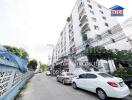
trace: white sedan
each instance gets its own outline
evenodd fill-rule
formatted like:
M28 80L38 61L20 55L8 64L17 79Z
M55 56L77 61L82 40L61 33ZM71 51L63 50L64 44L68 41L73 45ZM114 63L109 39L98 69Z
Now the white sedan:
M125 84L121 78L118 78L105 73L97 72L85 72L87 73L83 73L74 78L73 77L72 84L73 88L79 88L90 91L91 92L96 93L98 95L99 99L104 100L105 100L109 97L119 98L123 98L129 95L130 93L130 91L126 84Z
M47 71L45 72L47 76L51 75L50 71Z

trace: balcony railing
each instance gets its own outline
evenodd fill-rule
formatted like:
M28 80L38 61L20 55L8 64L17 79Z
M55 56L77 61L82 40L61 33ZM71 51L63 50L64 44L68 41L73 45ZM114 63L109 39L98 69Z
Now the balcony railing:
M79 14L79 21L82 17L83 16L86 14L85 10L82 10Z
M88 21L87 16L85 14L80 20L81 23L85 23L83 22Z
M86 33L84 32L90 31L90 29L88 25L89 24L86 24L82 27L81 32L82 33Z

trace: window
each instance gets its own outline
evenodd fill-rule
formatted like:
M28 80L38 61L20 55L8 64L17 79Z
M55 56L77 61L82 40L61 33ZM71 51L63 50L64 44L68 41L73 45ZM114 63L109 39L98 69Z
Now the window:
M109 65L109 63L104 63L104 66L105 70L110 70Z
M90 13L94 15L94 11L90 10Z
M101 5L98 4L98 7L101 8L102 8Z
M104 25L108 27L110 25L108 23L104 23L106 24Z
M98 34L97 37L98 40L102 40L102 36Z
M114 77L110 75L105 73L98 73L99 75L105 78L112 78Z
M104 12L100 10L100 13L103 14L104 14Z
M111 34L112 34L111 30L108 30L108 33Z
M86 78L96 78L98 77L94 74L86 74Z
M96 78L98 77L94 74L83 74L79 75L79 78Z
M74 42L74 38L73 37L71 41Z
M96 22L96 18L92 17L92 19L95 23Z
M111 40L114 44L116 42L115 39L111 38Z
M106 20L106 17L104 16L102 16L102 19Z
M82 74L78 76L80 77L78 78L86 78L86 74Z
M89 5L88 3L89 8L93 9L92 8L92 5Z
M99 30L99 26L95 25L94 24L94 28L95 30Z

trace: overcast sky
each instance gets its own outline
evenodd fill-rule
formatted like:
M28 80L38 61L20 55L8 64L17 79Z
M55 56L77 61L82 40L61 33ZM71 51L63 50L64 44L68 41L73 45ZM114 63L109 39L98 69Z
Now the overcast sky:
M30 55L33 58L40 60L45 63L48 63L48 57L49 51L47 45L48 44L56 44L56 43L63 28L66 22L66 19L70 14L74 5L75 5L76 0L0 0L0 44L3 45L10 45L24 48ZM124 13L125 16L123 17L118 18L120 23L121 22L128 18L132 16L132 11L131 13L132 5L131 7L132 1L132 0L94 0L108 8L109 8L115 5L119 5L125 8Z

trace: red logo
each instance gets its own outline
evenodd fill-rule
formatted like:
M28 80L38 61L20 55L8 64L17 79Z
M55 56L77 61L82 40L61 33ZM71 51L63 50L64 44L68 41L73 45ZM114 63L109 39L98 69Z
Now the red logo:
M123 10L112 10L112 14L123 14Z

